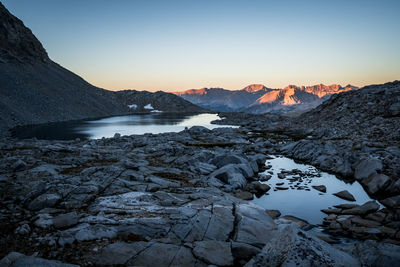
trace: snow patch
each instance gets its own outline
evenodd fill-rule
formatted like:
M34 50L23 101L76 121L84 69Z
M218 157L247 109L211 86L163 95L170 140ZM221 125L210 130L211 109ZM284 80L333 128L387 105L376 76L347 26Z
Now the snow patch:
M137 107L137 105L136 104L132 104L127 106L131 109L136 109Z
M154 109L152 105L150 104L146 104L148 105L144 106L144 109L149 109L147 110Z
M153 110L150 112L155 113L160 113L164 111L157 110Z

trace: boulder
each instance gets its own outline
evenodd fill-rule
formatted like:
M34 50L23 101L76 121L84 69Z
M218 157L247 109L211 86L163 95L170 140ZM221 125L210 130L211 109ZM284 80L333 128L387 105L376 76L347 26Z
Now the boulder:
M207 134L211 132L211 130L203 126L192 126L192 127L188 129L188 132L192 135Z
M227 154L223 154L225 155L220 155L212 159L210 163L220 168L226 165L231 164L248 164L248 161L244 158L237 155Z
M382 170L382 162L378 159L370 157L370 158L363 159L359 161L356 165L355 169L354 176L357 180L362 180L368 178L370 175L378 173L376 172Z
M382 204L390 208L394 208L399 209L400 207L400 195L396 196L395 196L388 198L385 199L380 201Z
M355 199L353 195L346 190L345 190L332 194L340 198L350 201L355 201Z
M322 185L313 185L312 188L316 189L316 190L321 192L326 193L326 186Z
M253 194L249 192L245 191L240 191L242 192L238 192L234 194L234 196L240 199L247 200L253 200L254 198Z
M355 207L350 209L346 209L342 211L342 214L347 215L366 215L370 213L376 212L379 208L379 205L374 201L369 201L360 206Z
M374 173L367 178L362 180L361 182L365 187L367 191L371 194L375 194L383 190L389 186L391 182L391 179L387 175Z
M29 203L28 208L30 210L35 211L43 209L43 208L54 207L61 198L62 197L57 194L42 194Z
M262 249L260 253L245 265L245 267L264 266L271 266L275 267L282 266L304 266L308 267L315 266L360 266L359 261L352 256L342 251L335 248L323 241L313 236L309 235L305 232L299 229L296 225L290 224L289 225L281 224L277 230L271 232L266 244Z
M281 212L279 210L275 210L267 209L266 211L269 216L274 219L275 219L281 216Z
M361 262L363 266L374 266L391 267L398 266L400 259L400 246L395 245L386 243L381 243L376 241L370 240L365 241L357 243L354 247L352 252Z
M220 266L229 266L233 265L233 258L231 250L231 244L228 242L226 242L211 240L209 241L198 241L194 243L193 254L199 259L209 264Z
M237 205L236 212L236 217L238 221L237 226L237 231L234 240L238 242L244 243L261 248L269 238L270 232L275 229L276 229L276 225L273 220L268 214L265 210L260 207L250 203L248 204L243 204Z
M263 193L267 192L272 188L269 185L258 182L256 182L252 183L252 184L255 190L259 193Z
M235 262L239 262L239 264L243 265L247 262L253 257L259 253L261 249L250 245L248 244L236 242L232 242L231 245L232 250L232 254L235 260Z
M247 182L247 181L244 175L243 176L243 171L234 164L230 164L225 166L224 166L210 174L210 178L216 178L226 184L230 184L231 185L235 188L242 188L246 186Z

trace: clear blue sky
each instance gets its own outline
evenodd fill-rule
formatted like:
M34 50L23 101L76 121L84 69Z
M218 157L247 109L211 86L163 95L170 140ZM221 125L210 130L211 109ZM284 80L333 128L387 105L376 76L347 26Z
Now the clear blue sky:
M289 84L306 85L322 83L329 84L333 83L363 85L400 79L400 0L386 0L284 1L245 1L203 0L199 1L105 0L0 0L12 13L24 21L44 45L53 60L80 75L94 85L113 90L121 89L160 90L173 91L205 87L221 87L231 89L240 89L251 83L262 83L270 87L279 88Z

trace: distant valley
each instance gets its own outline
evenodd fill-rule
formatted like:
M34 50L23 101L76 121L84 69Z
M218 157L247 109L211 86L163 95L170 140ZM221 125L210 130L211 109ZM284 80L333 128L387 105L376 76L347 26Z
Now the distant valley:
M311 86L300 86L290 85L282 89L272 89L260 84L252 84L240 90L229 90L221 88L211 88L193 89L181 92L173 92L188 101L201 107L213 110L226 112L237 111L259 114L268 112L280 114L283 113L303 110L313 108L317 106L334 94L358 89L359 88L351 85L342 86L335 84L327 86L322 84Z

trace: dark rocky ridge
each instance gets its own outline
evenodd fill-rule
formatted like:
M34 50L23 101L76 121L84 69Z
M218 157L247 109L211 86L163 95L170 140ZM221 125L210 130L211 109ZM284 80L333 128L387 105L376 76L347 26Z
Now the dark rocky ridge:
M46 62L50 60L47 53L40 42L33 34L30 29L26 28L23 24L23 22L11 14L0 2L0 62L21 62L19 63L37 61Z
M23 22L9 13L0 2L0 113L0 136L8 135L7 129L20 125L83 119L126 114L144 111L143 105L152 104L157 110L172 112L202 112L206 110L196 106L172 94L158 92L154 94L147 92L114 92L95 87L87 82L77 75L50 60L41 44L28 28L24 26ZM127 104L138 104L138 109L129 109Z

